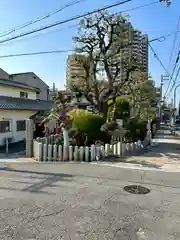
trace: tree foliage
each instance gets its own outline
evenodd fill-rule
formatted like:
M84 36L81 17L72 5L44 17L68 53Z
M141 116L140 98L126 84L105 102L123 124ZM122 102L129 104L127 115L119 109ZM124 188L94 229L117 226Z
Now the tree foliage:
M165 2L169 8L170 4L171 6L172 1L170 0L160 0L160 2Z
M56 107L50 110L47 116L45 117L44 122L50 121L52 120L56 120L60 123L61 127L65 127L68 128L72 120L70 115L68 115L68 113L72 108L69 103L69 99L65 96L64 95L64 94L59 91L55 97L54 102L55 100Z
M129 79L131 74L137 67L135 59L130 61L127 59L120 60L116 58L117 54L120 54L121 50L128 47L132 42L126 42L127 29L125 29L124 24L128 22L122 15L118 14L110 14L104 11L97 14L91 15L81 20L78 33L76 37L74 37L75 47L76 53L78 53L76 60L80 62L83 67L85 71L84 76L76 76L77 80L76 83L70 88L76 88L76 91L82 92L89 102L101 113L106 115L107 111L107 101L109 98L113 98L119 95L119 92L122 87ZM123 81L117 83L117 79L122 69L121 70L121 66L126 71L126 75ZM83 58L78 56L79 54L86 56Z

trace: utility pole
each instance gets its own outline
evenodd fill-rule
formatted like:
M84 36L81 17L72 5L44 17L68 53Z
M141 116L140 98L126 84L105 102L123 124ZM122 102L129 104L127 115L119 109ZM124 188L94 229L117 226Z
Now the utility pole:
M167 75L161 75L160 90L160 96L159 111L159 116L161 120L162 123L163 118L162 120L163 114L163 109L162 109L165 98L163 100L163 95L162 97L163 93L163 89L164 81L168 81L169 80L169 76Z

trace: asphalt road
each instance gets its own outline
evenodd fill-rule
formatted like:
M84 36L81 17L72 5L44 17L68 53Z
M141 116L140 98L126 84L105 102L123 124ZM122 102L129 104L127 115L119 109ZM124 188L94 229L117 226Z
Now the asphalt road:
M34 239L47 240L57 240L61 239L66 240L126 240L169 240L180 239L180 177L180 173L171 173L156 171L149 171L124 169L85 164L60 164L14 163L6 164L0 163L0 171L0 239L7 240L30 240ZM138 183L149 188L152 191L146 195L135 195L124 192L123 187L129 184L135 184Z

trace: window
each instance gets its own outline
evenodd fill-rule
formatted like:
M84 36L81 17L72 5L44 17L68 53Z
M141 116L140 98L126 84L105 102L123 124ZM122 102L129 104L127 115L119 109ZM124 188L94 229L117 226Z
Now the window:
M19 131L25 131L26 129L26 121L24 120L20 120L16 122L16 130Z
M28 93L26 92L22 92L21 90L20 94L20 98L28 98Z
M0 121L0 133L10 132L10 122L8 121Z
M39 92L36 92L36 99L39 100L40 99L40 95Z

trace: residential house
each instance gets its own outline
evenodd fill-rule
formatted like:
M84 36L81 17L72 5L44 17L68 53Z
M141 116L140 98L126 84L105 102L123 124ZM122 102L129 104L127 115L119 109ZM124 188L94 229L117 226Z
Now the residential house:
M31 118L36 115L39 111L48 110L55 106L52 101L42 100L37 99L41 94L41 90L38 88L30 86L27 84L0 78L0 146L5 144L6 139L8 138L10 142L17 142L21 141L25 139L26 122L25 121L26 119Z
M34 73L32 72L24 72L26 73L22 73L10 74L9 76L9 80L17 82L24 84L28 84L28 85L33 87L36 88L40 89L40 91L38 97L41 100L46 100L44 101L50 100L49 95L49 86L40 78Z
M0 79L4 79L9 80L9 74L2 69L0 67Z

